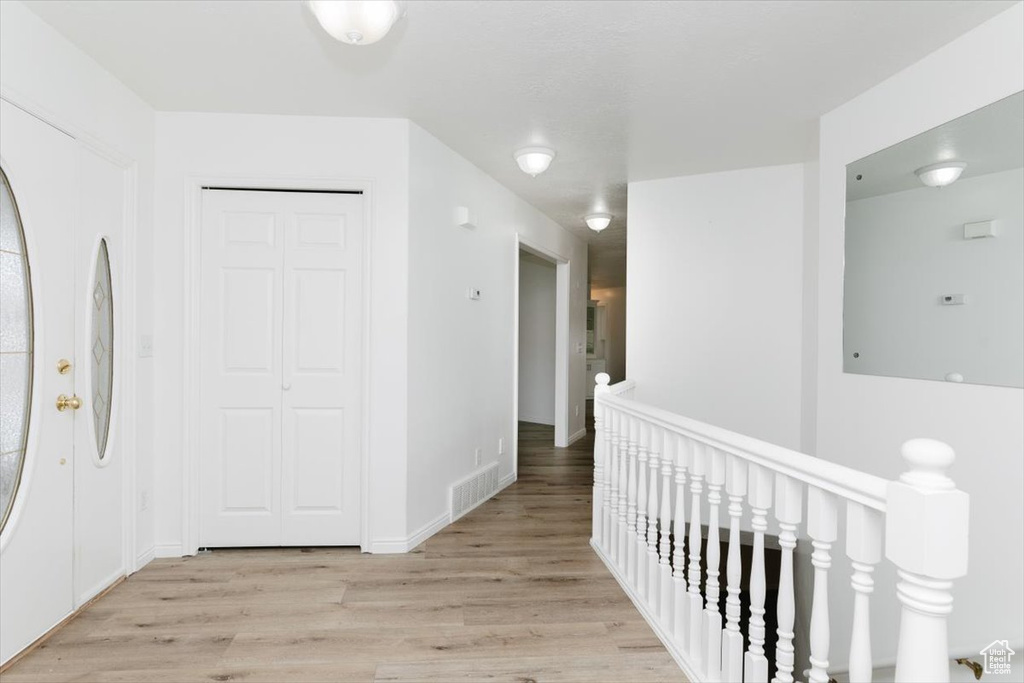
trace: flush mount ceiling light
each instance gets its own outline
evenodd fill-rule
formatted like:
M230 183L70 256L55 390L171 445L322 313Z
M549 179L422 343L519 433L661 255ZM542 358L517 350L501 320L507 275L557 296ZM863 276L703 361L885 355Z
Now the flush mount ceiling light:
M609 213L596 213L585 216L585 221L590 229L598 233L607 228L612 217Z
M335 39L351 45L368 45L381 40L404 13L404 3L393 0L307 0L307 5L325 31Z
M946 161L917 169L915 173L923 184L930 187L943 187L951 184L959 178L966 167L966 163L955 161Z
M519 150L515 152L514 156L521 170L526 173L535 177L539 174L547 170L555 156L554 150L542 147L527 147Z

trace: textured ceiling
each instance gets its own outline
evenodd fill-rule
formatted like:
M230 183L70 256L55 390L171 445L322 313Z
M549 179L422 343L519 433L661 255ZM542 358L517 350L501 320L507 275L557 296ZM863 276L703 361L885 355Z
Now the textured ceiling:
M378 44L358 48L331 41L299 1L105 1L45 0L26 4L158 109L317 115L409 117L568 229L590 240L582 215L603 209L616 215L610 228L592 240L595 286L623 284L625 263L620 257L628 181L796 161L814 157L818 117L1014 3L975 0L951 2L765 1L698 2L568 1L409 2L407 16ZM549 144L559 153L550 170L535 179L519 172L511 156L516 147Z

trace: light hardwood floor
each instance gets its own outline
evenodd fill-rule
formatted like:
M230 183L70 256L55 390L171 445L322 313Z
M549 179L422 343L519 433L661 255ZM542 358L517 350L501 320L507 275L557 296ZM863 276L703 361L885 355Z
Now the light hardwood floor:
M2 683L78 681L131 682L251 681L685 681L675 664L588 545L592 467L592 435L565 449L554 449L552 428L523 423L520 429L519 482L407 555L363 555L353 549L220 550L190 558L155 561L109 593L2 675Z

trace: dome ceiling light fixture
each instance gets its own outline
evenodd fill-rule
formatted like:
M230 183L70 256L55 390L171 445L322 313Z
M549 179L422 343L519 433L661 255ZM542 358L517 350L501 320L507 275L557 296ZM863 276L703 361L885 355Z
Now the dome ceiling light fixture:
M967 164L963 162L955 161L945 161L920 168L915 171L915 173L923 184L929 187L943 187L951 184L957 180L961 175Z
M585 220L589 228L595 232L599 233L603 230L608 227L612 218L612 215L607 213L596 213L585 216Z
M352 45L360 46L372 44L384 38L396 22L404 15L405 3L394 0L307 0L306 4L324 30L336 40Z
M555 156L554 150L544 147L529 147L520 149L515 152L514 156L521 170L526 173L534 177L547 170Z

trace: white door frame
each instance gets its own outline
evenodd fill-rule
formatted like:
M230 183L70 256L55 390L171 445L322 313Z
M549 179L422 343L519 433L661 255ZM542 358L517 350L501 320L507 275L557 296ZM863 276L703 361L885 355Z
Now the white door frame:
M200 354L195 351L201 342L200 307L201 238L202 222L202 193L204 187L231 188L241 190L286 190L362 192L364 204L363 219L364 239L363 258L362 342L362 419L360 445L360 547L366 553L369 548L369 467L368 456L370 413L370 368L366 361L370 348L370 313L372 270L371 263L374 210L374 184L372 180L287 176L243 176L195 175L187 177L185 186L184 281L186 288L183 315L183 356L185 372L183 398L183 442L185 446L182 473L182 555L195 555L199 548L200 504L199 498L200 484L199 442L200 432Z
M12 88L3 85L0 89L0 98L72 137L76 142L122 169L124 173L124 220L121 244L122 263L116 266L120 271L121 284L119 301L115 301L115 320L120 319L120 350L127 361L115 365L113 386L120 394L118 409L122 444L123 529L122 550L125 575L131 575L153 558L153 548L143 549L143 555L138 555L137 540L137 523L138 519L136 470L137 434L137 399L138 329L137 322L136 239L139 216L137 197L138 187L138 161L97 137L86 130Z
M512 382L513 392L513 418L511 427L512 439L513 471L517 479L518 473L519 368L519 347L520 263L520 251L526 251L555 264L556 270L555 376L555 447L568 447L569 440L570 399L569 395L570 321L571 262L569 258L558 254L517 233L515 242L514 263L514 279L513 372Z

